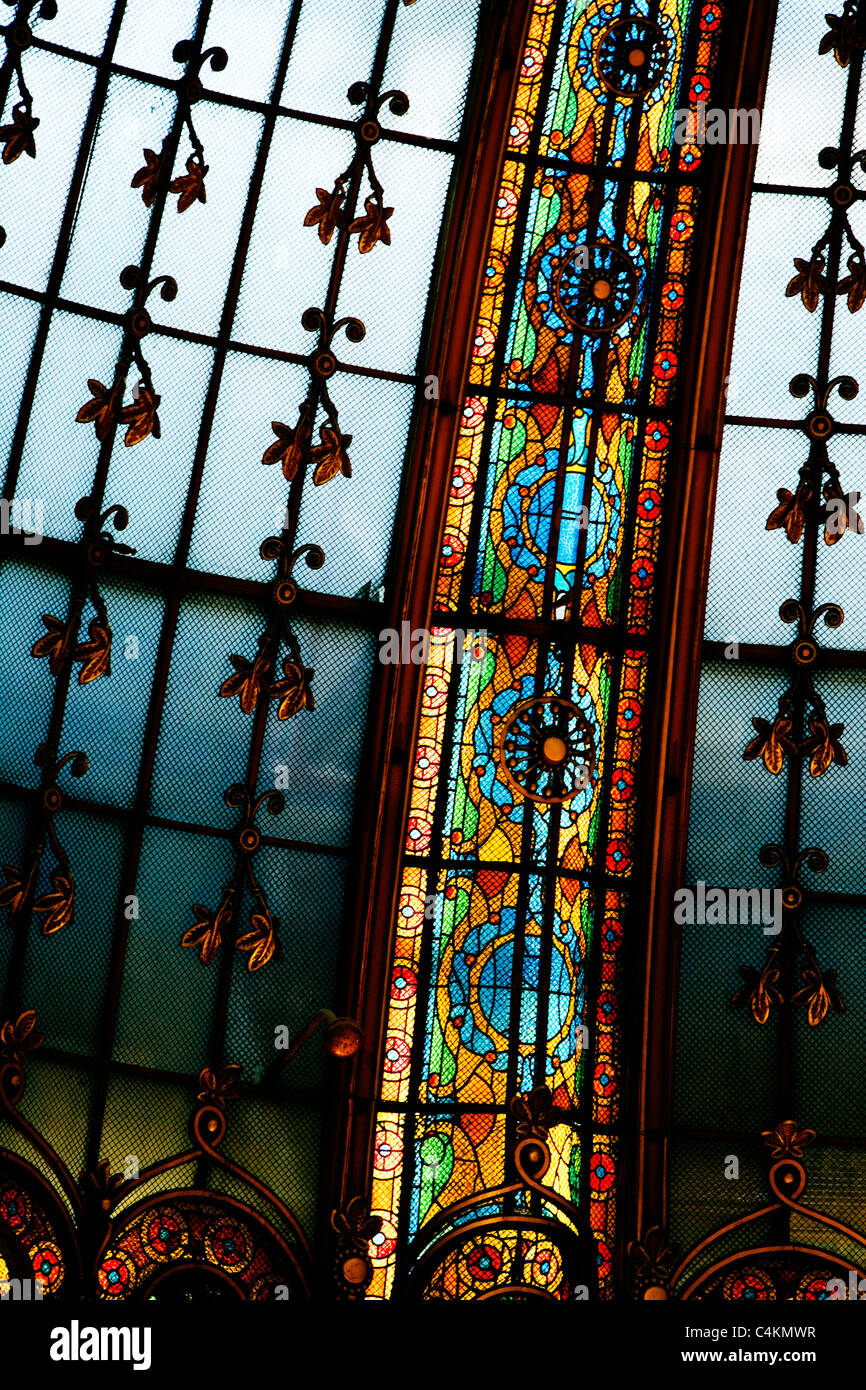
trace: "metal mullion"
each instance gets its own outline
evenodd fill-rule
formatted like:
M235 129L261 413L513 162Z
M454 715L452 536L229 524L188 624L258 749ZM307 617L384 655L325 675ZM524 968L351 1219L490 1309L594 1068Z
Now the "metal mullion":
M782 935L781 984L783 997L779 1035L778 1081L780 1113L793 1113L795 1094L794 1057L794 1011L793 998L796 982L797 941L790 929ZM804 760L799 756L789 760L786 796L784 839L789 864L793 865L799 856L803 794ZM817 570L817 551L821 524L818 516L810 515L805 520L799 602L808 616L813 611ZM862 50L854 50L850 64L839 144L840 151L852 149L863 58ZM817 378L820 388L825 387L829 377L835 310L835 296L828 292L823 296L818 358ZM828 285L835 285L839 277L843 230L841 219L834 218L831 223L826 272ZM806 717L805 696L799 691L794 698L794 730L802 737ZM813 442L811 452L816 468L820 468L820 457L815 461L817 445Z
M329 116L321 113L261 101L204 87L203 98L220 105L266 116L273 108L277 115L313 124L349 131L354 130L356 122L352 119ZM447 153L456 153L458 142L414 133L383 129L380 138L402 144L410 144ZM175 79L118 64L111 63L110 74L168 89L175 86ZM101 59L40 38L34 35L32 47L91 66L98 66Z
M810 187L791 185L755 182L752 186L753 193L762 193L792 195L800 197L811 197L826 199L827 195L827 188Z
M353 216L365 167L359 162L353 171L346 199L344 225L341 229L332 263L323 312L328 323L333 323L350 239L348 224ZM233 954L226 943L213 1019L212 1050L214 1056L222 1056L230 999L234 963ZM386 62L399 0L389 0L379 33L370 81L370 90L378 90ZM288 553L292 550L299 521L307 469L301 468L292 480L282 541ZM264 699L257 708L248 761L247 780L254 792L257 784L260 758L269 711L268 702ZM312 420L313 425L319 402L317 385L314 380L311 387L313 399Z
M208 838L231 840L233 832L229 829L197 822L184 821L148 813L143 817L145 825ZM270 847L343 859L347 858L350 851L350 846L338 846L312 841L305 841L272 835L262 834L261 843ZM64 796L65 809L81 811L99 818L127 821L137 816L134 807L94 801L81 797ZM20 800L32 799L34 790L0 778L0 791Z
M769 417L725 416L725 426L731 424L736 425L789 430L793 431L802 430L803 420L783 420ZM860 425L841 422L835 425L834 433L858 435L866 434L866 425Z
M100 1017L100 1036L96 1051L100 1064L92 1095L88 1126L87 1167L96 1168L103 1133L109 1080L108 1071L118 1017L129 928L129 920L122 909L135 888L143 839L143 823L134 813L135 828L125 854L118 892L115 929L113 933L104 1007ZM151 690L145 741L139 765L134 812L145 809L149 795L157 734L161 718L177 612L167 604L164 610L157 663ZM160 178L150 215L139 265L143 284L149 280L168 194L168 187L185 121L184 105L178 98L170 128L161 148L165 171ZM101 505L116 439L116 424L101 445L92 493ZM199 51L210 15L212 0L200 0L192 42ZM129 370L129 358L125 334L115 374ZM163 641L167 630L172 634L167 644Z
M270 586L260 581L239 578L215 572L179 569L175 566L131 556L111 555L101 573L123 581L138 582L158 588L163 596L178 588L182 594L204 592L261 602L266 599ZM314 618L326 616L336 622L371 632L377 632L385 610L384 605L372 601L312 590L299 589L294 611ZM10 538L10 550L19 558L29 556L31 565L49 572L57 570L67 574L75 570L80 555L79 542L44 537L39 556L30 556L21 535Z
M114 1060L110 1066L110 1079L121 1076L133 1077L163 1083L167 1082L194 1088L197 1084L197 1075L189 1073ZM280 1102L300 1102L314 1109L319 1099L319 1094L316 1087L295 1087L258 1082L249 1088L258 1096ZM98 1060L91 1056L44 1045L39 1048L39 1058L78 1068L91 1073L98 1068Z
M95 79L58 234L56 247L46 286L42 312L36 332L20 403L18 417L7 464L4 495L11 499L15 492L30 416L47 341L50 323L68 259L79 201L110 80L110 57L114 50L125 11L126 0L116 0ZM0 558L4 548L0 542Z
M216 348L175 556L173 581L166 595L147 725L144 736L135 804L135 827L128 852L119 894L118 927L110 970L109 995L104 1020L102 1067L94 1093L91 1150L98 1154L108 1089L111 1054L117 1024L129 924L121 910L125 897L134 890L139 865L154 765L174 642L183 594L181 572L185 566L226 350ZM251 178L245 211L220 322L220 338L227 338L236 307L242 272L276 117L272 115L265 123ZM279 91L286 71L301 1L296 0L288 25L274 83L274 99ZM212 0L202 0L196 28L196 40L204 35Z
M791 645L780 646L763 644L739 644L740 660L742 664L751 664L770 667L790 665ZM822 669L866 669L866 650L827 647L821 649L821 659ZM705 640L703 644L703 660L722 660L727 646L726 642Z

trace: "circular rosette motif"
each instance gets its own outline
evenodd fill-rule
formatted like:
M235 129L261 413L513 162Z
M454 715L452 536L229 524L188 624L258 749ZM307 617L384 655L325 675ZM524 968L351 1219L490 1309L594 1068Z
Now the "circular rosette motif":
M211 1225L205 1235L205 1248L208 1259L215 1265L229 1274L235 1274L245 1269L252 1259L254 1252L251 1238L247 1232L239 1223L229 1220L218 1220Z
M533 1286L553 1293L562 1282L562 1261L559 1251L548 1240L530 1244L524 1252L524 1279Z
M505 1242L498 1237L486 1234L483 1239L474 1243L463 1253L462 1262L466 1276L476 1288L487 1288L498 1282L507 1265Z
M554 282L554 299L561 318L586 333L599 335L613 331L627 319L636 301L640 278L630 257L617 247L604 243L588 243L577 248L560 263Z
M844 1301L850 1298L847 1271L840 1270L835 1273L813 1270L801 1279L794 1296L795 1301Z
M50 1293L56 1292L63 1280L64 1274L64 1267L62 1254L58 1245L49 1241L42 1241L30 1249L29 1253L34 1277L43 1281L43 1289Z
M403 1157L403 1146L402 1139L398 1131L387 1126L379 1129L376 1134L374 1150L374 1167L377 1173L386 1177L393 1174L400 1165Z
M504 778L523 795L533 800L550 804L561 804L585 788L591 781L595 760L594 740L588 720L574 704L560 697L548 697L526 701L519 705L503 729L500 750L500 765Z
M778 1296L773 1282L769 1275L762 1271L751 1267L745 1267L728 1275L723 1285L723 1300L728 1301L775 1301Z
M389 1259L397 1249L397 1228L391 1220L383 1215L381 1229L371 1237L368 1247L368 1251L371 1261L381 1264Z
M29 1226L32 1214L29 1200L25 1193L16 1187L10 1186L0 1191L0 1222L9 1227L14 1233L19 1234Z
M177 1211L167 1207L157 1209L147 1214L143 1220L140 1229L140 1237L142 1246L149 1258L156 1261L174 1260L183 1254L186 1244L187 1234L185 1222Z
M605 30L596 43L595 59L598 76L607 90L618 96L632 98L647 95L666 77L670 66L671 49L667 39L659 26L640 16L632 16L618 21Z
M108 1252L99 1268L97 1277L101 1295L109 1300L122 1300L128 1297L137 1284L137 1272L133 1259L125 1252L116 1250Z

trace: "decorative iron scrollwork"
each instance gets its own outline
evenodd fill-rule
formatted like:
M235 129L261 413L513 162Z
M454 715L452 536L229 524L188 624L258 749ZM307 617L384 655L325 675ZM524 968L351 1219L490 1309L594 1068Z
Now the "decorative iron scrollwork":
M26 1086L26 1059L44 1040L35 1030L36 1012L29 1010L0 1026L0 1114L39 1156L42 1168L51 1175L53 1192L43 1180L35 1187L33 1165L6 1151L0 1183L0 1233L44 1281L44 1296L91 1297L113 1301L147 1296L166 1280L203 1270L229 1282L237 1297L253 1300L289 1297L289 1288L308 1297L311 1253L307 1237L291 1209L258 1178L220 1150L227 1133L227 1102L240 1094L239 1065L205 1066L199 1074L199 1092L188 1124L193 1148L167 1154L134 1174L112 1173L109 1161L102 1158L76 1179L49 1141L17 1110ZM164 1189L164 1175L203 1158L249 1190L254 1201L272 1208L280 1218L280 1230L247 1203L217 1192ZM143 1197L156 1176L163 1179L157 1192Z
M112 672L110 661L113 634L109 624L106 606L98 589L97 574L109 553L135 554L135 549L118 541L105 527L108 520L119 531L127 528L129 517L126 508L116 504L100 512L92 498L86 497L76 503L74 514L84 525L80 543L84 552L85 568L84 582L74 590L66 622L49 614L41 615L48 632L36 640L30 655L38 659L47 657L52 675L59 677L69 663L82 663L77 682L83 686ZM89 595L95 614L88 624L88 641L78 642L85 599Z
M30 910L43 916L42 933L49 936L74 921L75 885L68 856L58 837L53 819L63 805L63 796L57 784L59 773L69 763L72 777L79 778L87 773L89 766L87 755L80 751L73 751L56 760L52 760L45 745L40 745L34 756L34 762L45 770L46 779L41 792L41 804L44 828L34 847L26 870L3 864L6 884L0 891L0 908L10 909L10 925L15 926ZM34 900L38 876L44 854L49 845L55 861L50 877L51 888Z
M382 1228L382 1216L370 1215L368 1200L360 1194L349 1201L343 1209L337 1208L331 1213L331 1226L337 1236L334 1271L338 1286L345 1297L351 1300L361 1299L372 1278L373 1270L369 1253L369 1242Z
M238 783L230 786L223 795L226 806L243 809L243 818L235 834L236 856L233 877L225 887L218 907L214 912L198 903L194 904L195 925L185 932L181 940L182 947L195 947L198 951L201 962L206 965L214 959L220 948L230 940L243 891L245 880L254 900L249 919L250 930L234 941L235 949L250 953L247 964L250 973L260 969L273 958L281 959L281 949L277 938L278 920L272 916L265 892L256 878L252 864L252 857L260 846L261 834L254 821L263 804L270 816L280 815L285 808L285 799L280 791L263 792L254 802L249 789Z
M204 148L193 126L191 106L201 98L204 90L199 74L206 61L214 72L224 71L228 62L228 55L222 47L213 47L199 54L193 41L184 40L175 45L172 56L177 63L187 63L187 71L177 84L180 118L187 129L193 153L186 161L186 174L177 177L167 183L167 192L178 195L177 211L182 214L196 202L206 203L205 178L210 167L205 163ZM142 189L142 201L149 208L155 201L161 185L169 179L177 152L178 139L173 133L164 138L159 155L150 147L143 150L145 163L134 175L130 187Z
M340 432L338 412L328 392L326 383L338 369L339 363L332 349L333 339L341 328L351 342L362 342L366 331L362 322L354 317L345 317L331 323L323 310L311 306L303 313L301 321L306 331L319 333L319 344L307 360L312 380L310 392L300 406L297 425L292 428L277 420L271 423L277 440L265 450L261 462L266 465L281 464L283 474L287 481L302 477L308 460L314 465L313 484L320 486L339 474L349 478L352 471L348 451L353 436ZM319 404L324 408L326 419L319 429L320 445L312 446L310 441Z
M140 342L151 331L153 324L145 303L155 287L160 286L160 296L166 303L175 299L179 287L173 277L164 274L148 281L139 267L128 265L119 276L122 287L135 293L133 303L125 316L123 342L112 385L108 388L96 379L87 379L92 398L79 408L76 422L94 423L96 436L102 442L106 440L118 424L127 424L123 443L130 448L150 436L160 439L161 431L157 410L161 397L155 392L149 366L141 351ZM132 390L132 400L127 406L123 405L128 373L134 361L142 378Z
M408 112L410 104L405 92L393 89L377 95L367 82L357 82L350 87L347 94L350 103L364 106L364 112L356 124L356 152L347 168L337 177L332 190L316 187L317 204L308 211L304 219L304 226L317 226L320 242L329 243L336 229L346 229L348 237L358 235L360 253L368 253L379 242L390 246L391 235L388 221L395 208L384 206L384 189L376 175L372 159L372 148L381 138L380 112L386 101L392 115L403 116ZM347 207L354 207L364 169L367 173L372 192L364 201L364 216L348 218Z
M21 54L32 44L31 14L39 3L37 18L50 21L56 17L57 6L54 0L18 0L15 16L8 25L0 26L0 31L5 41L6 51L3 62L0 66L0 87L5 91L9 79L14 71L18 84L19 100L12 106L12 124L0 127L0 142L3 146L2 162L7 165L13 163L23 152L32 158L36 157L34 133L40 122L33 114L32 96L24 79ZM11 8L16 5L16 0L3 0Z
M846 295L849 312L857 312L866 301L866 258L863 246L851 228L848 211L855 202L866 197L866 193L855 189L851 181L854 167L866 172L866 150L851 154L832 147L824 147L817 158L821 167L828 170L838 168L837 179L826 195L831 208L831 219L825 233L814 246L808 261L795 257L794 264L797 272L786 287L786 296L799 295L808 312L816 311L821 296L831 294ZM832 284L824 273L827 263L827 251L838 224L852 250L847 260L848 274Z
M858 13L858 0L844 0L842 16L825 15L829 27L828 32L823 36L819 46L819 55L832 51L839 66L848 66L853 51L863 51L866 46L866 39Z
M799 374L792 379L788 390L799 399L813 392L814 408L801 424L811 443L810 456L799 472L799 481L795 492L782 488L776 491L778 504L767 519L766 530L784 529L791 544L799 541L807 524L824 524L826 545L836 544L848 529L863 533L864 523L852 506L861 497L859 492L845 495L838 470L829 457L827 443L835 431L835 422L827 407L830 396L835 388L843 400L852 401L859 392L859 385L851 376L836 376L824 389L808 374ZM824 506L817 499L820 491ZM828 478L821 487L825 473Z
M672 1298L672 1280L675 1263L679 1252L677 1247L669 1242L664 1230L657 1225L646 1231L642 1239L632 1241L627 1249L634 1268L635 1294L644 1301L664 1301Z
M797 880L803 864L813 872L825 873L829 861L825 852L819 848L802 849L792 865L782 845L764 845L759 854L760 862L767 868L782 867L784 880L782 891L783 924L780 934L767 949L766 961L760 972L750 966L741 966L739 972L745 983L733 994L731 1002L736 1006L749 1005L753 1017L759 1025L766 1024L773 1006L785 1003L782 979L783 955L789 950L800 954L800 987L792 993L791 1003L806 1008L809 1026L818 1026L831 1011L844 1012L844 1004L835 986L837 972L820 967L814 946L803 937L798 915L805 895Z
M761 1137L767 1147L769 1147L774 1158L792 1158L801 1159L807 1146L814 1142L817 1133L811 1129L803 1129L794 1120L786 1120L779 1123L775 1129L762 1132Z
M822 604L808 616L800 602L789 598L780 608L779 616L785 623L798 623L798 636L790 648L796 671L792 683L779 699L778 711L772 723L758 717L751 719L757 735L748 744L742 756L746 760L762 758L768 771L777 776L781 770L786 756L802 755L809 758L809 771L813 778L823 775L834 762L843 767L847 765L847 754L839 741L845 725L829 723L824 702L815 690L811 670L818 657L819 649L812 632L821 616L826 626L835 629L842 624L845 615L837 604ZM809 737L800 739L793 733L797 700L806 700L812 708L808 718Z
M277 719L284 721L303 709L314 710L314 701L310 683L315 672L304 666L301 651L289 621L288 612L297 599L298 589L292 575L295 564L302 555L309 569L319 569L324 563L324 552L316 545L306 544L289 553L282 537L268 537L259 547L262 560L278 561L278 573L272 589L274 610L272 620L259 640L257 653L252 662L237 654L231 654L229 659L236 672L221 684L218 694L224 698L238 696L243 713L253 713L261 695L267 691L267 697L278 701ZM283 679L274 680L276 662L282 641L288 646L291 657L283 660Z

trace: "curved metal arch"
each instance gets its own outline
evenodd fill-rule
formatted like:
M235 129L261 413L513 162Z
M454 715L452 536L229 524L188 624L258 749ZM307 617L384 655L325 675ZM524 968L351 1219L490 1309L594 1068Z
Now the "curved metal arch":
M161 1285L165 1285L182 1275L203 1274L227 1285L234 1296L240 1300L245 1300L244 1291L230 1275L209 1263L198 1260L191 1260L172 1265L161 1271L143 1285L140 1292L129 1301L136 1301L153 1296L156 1289Z
M113 1221L96 1255L93 1274L109 1249L116 1246L129 1230L139 1224L149 1211L168 1204L192 1207L215 1207L231 1214L260 1238L261 1243L274 1245L289 1264L297 1288L306 1298L310 1298L309 1272L286 1240L261 1213L242 1201L227 1194L201 1189L190 1188L163 1191L152 1194L120 1212ZM203 1268L221 1273L219 1266L195 1260L180 1260L171 1267L178 1270L199 1263Z
M597 1294L597 1267L595 1242L585 1236L581 1238L565 1223L547 1217L517 1213L503 1216L480 1216L445 1233L424 1251L410 1269L395 1296L410 1301L422 1298L424 1285L437 1267L453 1254L474 1235L493 1234L500 1230L535 1232L546 1237L556 1244L567 1258L570 1254L574 1259L574 1268L569 1270L572 1283L587 1286L591 1298ZM483 1193L473 1204L480 1205L492 1195ZM535 1286L515 1285L520 1288L532 1290Z
M776 1255L782 1257L794 1255L803 1255L823 1263L837 1266L848 1274L851 1265L841 1257L815 1247L793 1244L762 1246L736 1252L719 1260L694 1278L691 1284L678 1295L680 1301L690 1300L702 1285L725 1269L752 1261L757 1261L761 1256ZM864 1277L862 1270L857 1269L858 1279Z
M78 1297L83 1285L83 1265L79 1243L74 1225L66 1207L42 1173L24 1157L4 1148L0 1148L0 1184L7 1174L24 1189L30 1201L34 1202L33 1189L38 1190L39 1198L34 1204L56 1237L65 1261L64 1278L64 1296L69 1292ZM14 1233L3 1226L2 1233L5 1240L15 1245L17 1250L24 1250ZM30 1263L25 1250L22 1257L29 1270Z

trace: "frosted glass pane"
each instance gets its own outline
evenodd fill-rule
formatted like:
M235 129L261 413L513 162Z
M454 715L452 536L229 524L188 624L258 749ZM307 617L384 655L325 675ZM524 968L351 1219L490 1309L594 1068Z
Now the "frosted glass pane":
M311 0L304 0L281 98L282 106L353 120L358 118L361 110L347 101L347 89L355 82L369 80L377 42L386 5L385 0Z
M236 251L252 167L261 132L262 116L203 101L194 108L194 126L204 148L208 171L205 182L206 204L196 201L180 214L177 194L169 194L154 257L153 274L172 274L178 283L178 296L168 304L154 297L151 313L160 323L202 333L217 334L228 281ZM173 176L184 176L191 149L187 135L183 134Z
M705 635L711 641L787 644L794 633L777 615L781 602L798 594L803 546L790 544L783 529L766 532L766 520L777 504L776 491L783 486L793 492L797 487L799 470L808 457L809 443L800 432L728 426L724 435L717 492L707 604ZM767 597L756 604L756 592Z
M400 469L395 462L403 458L415 393L410 386L341 374L334 380L331 394L339 409L341 430L352 435L350 451L352 480L339 476L320 487L308 487L303 494L298 543L317 542L326 550L326 562L321 570L303 572L303 587L349 596L377 590L384 575L400 482Z
M34 289L44 289L55 251L58 234L96 71L90 66L32 48L25 51L26 80L33 97L33 113L40 123L33 135L37 157L22 153L13 163L0 169L0 195L3 199L0 219L8 237L2 251L2 273L5 280ZM11 122L11 109L19 97L14 79L3 112L4 124Z
M403 90L410 99L410 109L405 117L394 118L385 110L381 115L386 126L431 138L454 140L459 134L465 90L475 45L479 0L442 0L437 4L430 3L399 7L383 80L383 89ZM435 81L431 81L431 54L435 65Z
M820 313L811 314L784 293L787 285L795 274L794 255L807 259L813 245L825 233L829 209L824 201L758 193L751 206L728 391L728 413L786 419L801 419L806 413L801 402L789 395L789 382L796 373L816 374Z
M0 568L0 617L3 639L0 643L0 679L4 696L0 745L0 778L28 787L38 786L42 774L33 761L34 752L46 737L51 702L55 681L48 668L48 661L32 659L29 654L33 645L47 631L40 614L46 613L65 618L69 599L69 582L65 577L43 571L35 565L8 560Z
M337 239L324 246L315 229L303 225L306 212L317 203L316 187L332 188L337 177L347 168L354 152L354 142L348 134L282 117L277 122L269 152L266 178L260 195L232 333L236 340L279 350L308 354L315 345L315 338L301 327L301 317L306 307L323 305ZM335 344L339 356L343 351L342 336Z
M45 533L63 539L78 540L82 526L72 513L77 499L90 494L100 448L93 426L74 421L78 408L91 397L86 382L91 377L108 384L113 378L122 333L118 328L69 313L57 312L53 315L29 422L17 491L22 496L45 498Z
M773 719L786 681L786 670L761 670L733 661L708 663L702 671L695 748L687 871L687 881L734 887L776 887L778 871L762 868L757 857L762 844L779 841L783 835L786 777L769 775L761 759L745 761L741 754L755 733L751 721L754 716Z
M385 191L384 204L395 209L389 221L391 245L378 244L365 254L358 252L358 237L352 237L340 290L339 313L357 316L366 324L367 338L359 344L340 341L336 351L342 360L393 372L414 373L438 237L441 215L453 163L451 155L382 141L374 150L374 166ZM390 285L399 285L399 294L382 294L382 275Z
M845 90L849 70L836 64L831 54L819 54L819 44L829 28L824 17L828 6L815 6L808 0L780 0L765 102L756 173L757 181L819 187L828 186L832 179L818 166L817 155L823 147L838 144Z
M126 447L122 427L115 437L106 489L106 505L121 501L130 511L129 541L143 558L169 563L174 555L198 441L200 421L212 365L212 349L153 334L145 339L144 347L160 402L158 409L161 428L160 440L151 436L132 447ZM133 367L129 380L135 381L138 375Z
M208 89L262 102L270 100L275 72L291 7L291 0L242 0L213 0L203 47L220 46L227 51L229 62L222 72L213 72L208 64L202 72L202 80Z
M264 466L261 461L264 451L275 438L271 426L272 419L295 426L299 404L307 394L309 378L304 368L247 354L230 353L224 368L198 504L189 563L195 568L269 582L274 574L273 565L262 561L258 552L262 540L281 531L289 487L279 465ZM307 587L309 571L302 564L299 568L300 583Z
M115 63L156 75L176 79L183 74L183 66L174 62L171 55L176 42L192 38L200 0L128 0L115 52Z
M163 139L171 125L176 103L174 92L121 76L112 76L77 213L71 249L62 284L62 297L113 312L123 311L129 302L128 293L121 288L118 277L126 264L139 263L151 212L143 203L140 190L134 190L128 185L144 161L144 147L160 151ZM114 196L106 197L106 189L111 189Z

